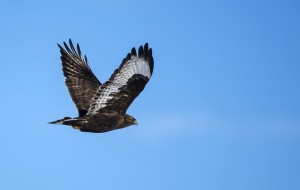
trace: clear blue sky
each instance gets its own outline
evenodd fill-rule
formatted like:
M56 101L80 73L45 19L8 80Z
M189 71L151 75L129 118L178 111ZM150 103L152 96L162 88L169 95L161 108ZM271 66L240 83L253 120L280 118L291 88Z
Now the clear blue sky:
M56 189L158 190L204 189L209 190L300 190L300 23L300 2L295 0L211 1L77 1L30 1L2 1L0 15L1 88L0 167L0 189L51 190ZM80 43L82 52L87 55L93 71L102 82L108 79L132 47L137 47L147 42L153 49L155 67L152 79L127 112L139 120L139 125L102 134L82 133L67 126L51 125L46 123L67 116L75 117L77 113L65 86L61 68L59 49L56 44L69 39Z

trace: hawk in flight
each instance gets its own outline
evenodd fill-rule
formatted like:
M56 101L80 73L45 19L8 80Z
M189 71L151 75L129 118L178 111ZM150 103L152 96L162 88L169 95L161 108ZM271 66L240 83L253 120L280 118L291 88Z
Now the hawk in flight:
M132 49L123 60L119 68L115 70L109 80L102 84L95 76L90 67L86 56L83 57L78 43L76 51L70 38L69 42L69 46L64 42L64 48L58 44L61 55L63 73L66 78L65 83L69 91L70 95L78 110L79 116L74 118L66 117L57 121L49 122L51 124L56 124L69 125L83 132L89 132L100 133L127 127L131 125L137 124L136 119L126 113L127 109L134 100L143 90L145 86L150 79L154 68L154 61L152 55L152 48L149 49L147 42L144 46L140 46L137 53L135 48Z

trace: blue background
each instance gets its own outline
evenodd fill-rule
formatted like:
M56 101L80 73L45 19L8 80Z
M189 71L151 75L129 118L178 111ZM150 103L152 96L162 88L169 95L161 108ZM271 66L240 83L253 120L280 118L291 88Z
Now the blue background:
M300 2L296 0L210 1L92 1L1 1L0 22L1 29L0 42L1 125L0 130L0 189L28 189L32 190L69 189L129 189L159 190L170 189L243 190L287 189L292 190L300 189L300 85ZM61 69L60 54L56 44L70 39L75 43L79 42L83 53L87 55L92 69L101 82L106 81L132 47L137 47L148 41L153 50L155 65L153 77L144 90L128 110L138 121L140 125L101 134L82 133L68 126L50 125L46 123L67 116L76 117L77 112L65 86Z

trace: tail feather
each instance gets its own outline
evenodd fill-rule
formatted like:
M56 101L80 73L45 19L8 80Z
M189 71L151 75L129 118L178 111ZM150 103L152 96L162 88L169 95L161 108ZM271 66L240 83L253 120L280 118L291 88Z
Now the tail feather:
M62 118L64 119L60 119L55 121L49 122L49 124L64 124L65 121L72 119L73 118L67 117Z
M54 121L48 123L50 124L54 124L69 125L79 125L83 122L87 120L83 119L75 118L65 117L63 117L65 118Z

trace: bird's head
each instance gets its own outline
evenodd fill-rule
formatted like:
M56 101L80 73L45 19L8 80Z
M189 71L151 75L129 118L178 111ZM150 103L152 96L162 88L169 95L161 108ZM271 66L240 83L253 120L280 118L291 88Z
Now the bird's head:
M133 117L129 115L126 114L125 117L125 126L135 125L139 125L138 124L137 120Z

